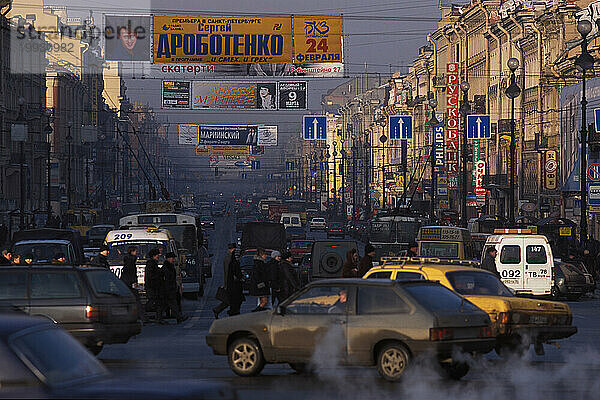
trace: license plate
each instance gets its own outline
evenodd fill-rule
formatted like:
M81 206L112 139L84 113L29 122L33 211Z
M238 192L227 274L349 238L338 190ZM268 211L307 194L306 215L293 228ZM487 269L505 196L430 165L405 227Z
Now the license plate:
M530 322L536 324L545 324L548 322L548 318L545 316L544 316L535 315L530 318Z
M113 307L112 310L112 314L115 315L121 316L123 315L127 315L128 313L128 308L126 307Z

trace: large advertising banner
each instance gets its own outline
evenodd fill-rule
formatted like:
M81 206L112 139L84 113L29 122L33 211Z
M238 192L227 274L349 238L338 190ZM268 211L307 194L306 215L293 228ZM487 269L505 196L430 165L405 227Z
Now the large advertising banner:
M212 168L232 169L251 168L252 162L257 157L249 155L210 155L209 158L209 166Z
M162 81L162 108L186 109L190 109L190 104L191 82L187 81Z
M248 146L257 145L258 133L257 126L235 125L199 125L198 145L241 145Z
M289 63L292 59L292 17L219 17L153 16L153 62L158 63L209 63L213 64L226 63Z
M446 166L448 181L447 185L449 190L458 190L458 150L459 145L458 134L458 123L459 119L458 110L458 63L448 63L446 74L447 81L446 92Z
M216 82L194 81L192 84L192 109L276 109L277 103L276 82L260 83L228 82Z
M300 82L282 81L278 83L279 109L307 109L307 82Z
M277 125L273 126L269 126L259 125L258 128L258 146L277 146L278 129Z
M301 63L319 63L342 62L342 31L341 16L294 16L294 62Z

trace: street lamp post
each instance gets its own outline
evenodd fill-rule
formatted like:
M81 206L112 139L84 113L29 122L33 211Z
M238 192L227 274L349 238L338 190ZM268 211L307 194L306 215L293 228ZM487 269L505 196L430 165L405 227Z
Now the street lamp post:
M352 206L352 212L353 220L357 220L357 209L356 180L356 155L357 149L355 141L357 136L352 136L353 141L352 150L352 201L353 199Z
M334 214L337 218L338 213L337 186L337 170L336 159L338 154L336 148L337 144L334 140L333 144L333 148L334 148L333 152L334 172L334 179L333 181L334 185L333 192L334 210Z
M521 92L520 88L516 83L515 71L519 66L519 60L513 57L508 60L507 65L511 72L511 82L505 91L506 96L511 99L511 128L510 153L510 166L509 170L510 176L509 210L509 223L514 226L515 222L515 152L516 148L515 137L515 98L519 96Z
M432 224L435 223L436 187L435 160L436 141L435 138L436 133L435 131L436 127L439 123L438 119L437 121L435 110L438 104L437 100L434 98L429 99L429 104L431 108L431 118L429 122L432 129L431 150L430 156L431 176L431 192L430 196L431 200L430 207L430 220Z
M382 198L382 202L381 206L383 211L387 210L386 209L386 202L387 204L386 195L386 189L385 168L385 159L386 155L385 150L385 144L387 140L385 133L384 133L380 136L379 140L382 144L383 149L382 160L382 186L383 184L382 193L383 197Z
M464 131L462 149L462 197L461 222L461 226L465 228L467 227L467 185L469 174L467 167L467 117L470 111L470 107L468 101L468 92L470 88L470 84L466 81L461 81L460 88L463 93L463 100L460 107L460 111L463 117L463 127Z
M71 209L71 161L72 153L71 144L73 139L71 135L71 130L72 124L70 121L68 124L68 134L66 138L67 142L68 152L67 167L67 210Z
M365 219L368 219L371 213L370 205L371 207L369 188L370 190L369 179L370 166L369 159L369 136L370 132L368 129L365 133L364 151L365 161L364 173L365 197Z
M20 198L20 211L19 226L20 230L25 229L25 216L24 212L25 204L25 190L24 186L25 182L24 173L24 141L27 139L24 136L19 142L20 155L19 160L20 165L19 174ZM18 97L19 110L16 122L17 121L20 124L25 125L25 119L23 113L23 108L26 100L22 97ZM27 131L25 127L23 127L23 131Z
M47 220L49 223L52 214L51 201L51 137L53 130L50 124L50 117L48 114L48 120L47 124L44 129L47 139L47 190Z

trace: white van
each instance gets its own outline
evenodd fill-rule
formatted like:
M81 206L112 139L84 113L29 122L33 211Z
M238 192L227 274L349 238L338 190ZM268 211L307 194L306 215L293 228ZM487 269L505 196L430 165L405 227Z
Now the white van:
M496 229L493 235L488 237L483 250L482 259L486 254L487 249L492 246L497 249L496 267L504 284L519 294L526 294L540 296L550 295L554 284L554 261L549 242L545 236L531 234L530 229Z
M302 223L300 214L298 213L282 213L280 220L280 223L284 225L285 228L292 227L302 227Z

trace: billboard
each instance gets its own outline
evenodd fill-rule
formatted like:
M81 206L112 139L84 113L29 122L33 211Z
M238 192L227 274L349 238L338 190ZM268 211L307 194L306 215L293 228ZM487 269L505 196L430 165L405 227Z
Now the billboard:
M292 59L292 17L219 17L153 16L153 62L158 63L209 63L213 64L228 63L289 63Z
M258 126L258 146L277 146L278 126Z
M446 76L447 80L446 85L446 166L448 178L448 190L458 190L458 136L458 123L459 119L458 110L458 63L447 63Z
M105 60L110 61L150 61L151 36L150 23L152 17L139 15L137 16L105 15L104 26L104 38Z
M196 124L178 124L178 145L198 145L198 138L199 126Z
M198 145L242 145L246 147L248 146L257 145L258 134L256 126L238 125L199 125Z
M209 158L209 166L212 168L218 167L224 169L232 169L251 168L252 162L255 158L255 156L245 155L211 155Z
M319 63L342 62L342 39L341 16L294 16L294 62L301 63L307 62L314 63Z
M307 82L302 82L280 81L278 85L279 109L307 109Z
M209 146L210 150L210 155L249 155L254 147L242 145L213 145Z
M192 109L276 109L277 101L277 97L276 82L258 83L232 82L217 82L195 81L192 84Z
M162 81L162 108L186 109L190 109L191 82L187 81Z

